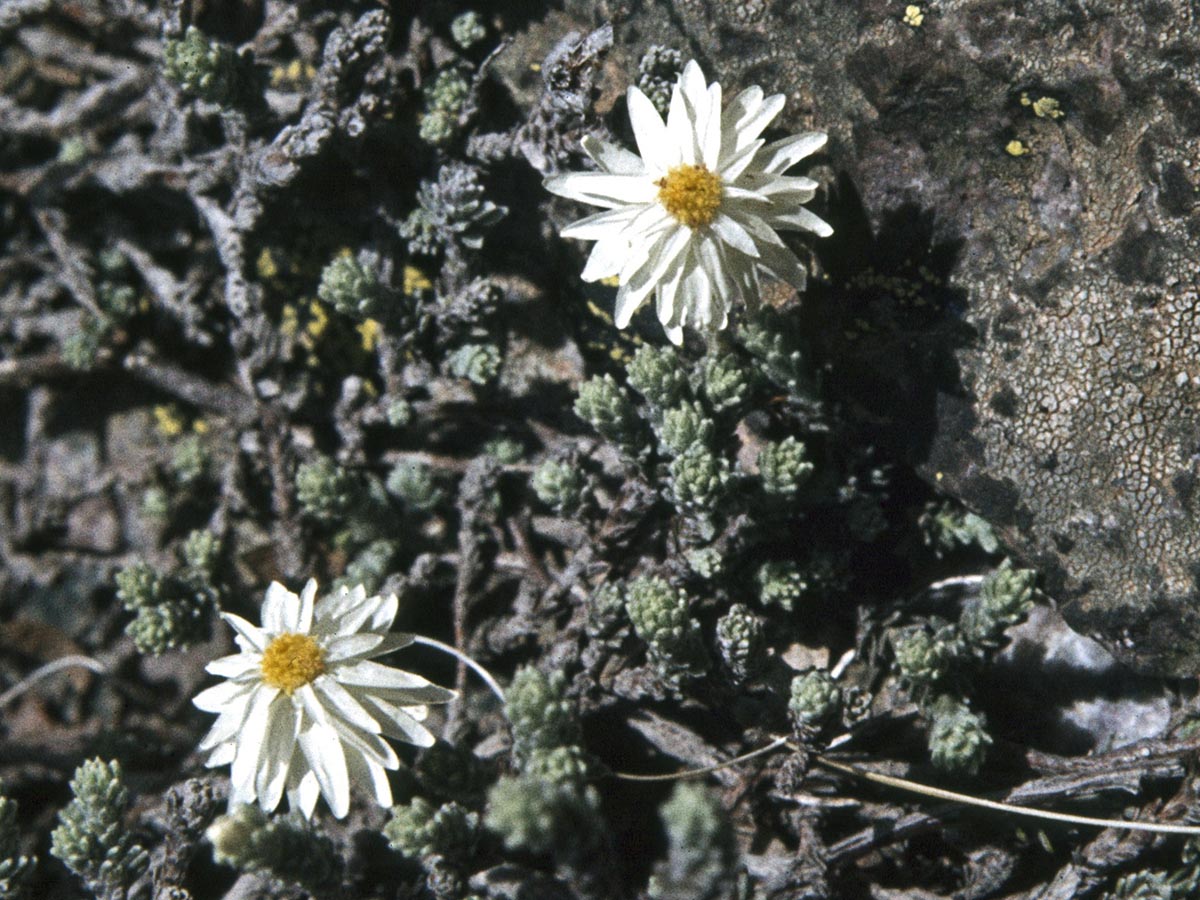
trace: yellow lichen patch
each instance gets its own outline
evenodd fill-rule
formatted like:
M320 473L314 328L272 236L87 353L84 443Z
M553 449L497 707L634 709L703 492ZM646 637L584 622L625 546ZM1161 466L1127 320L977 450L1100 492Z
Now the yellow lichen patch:
M654 183L659 188L658 200L672 217L692 229L706 227L712 223L721 204L723 189L720 177L703 165L682 164L671 168L665 177Z
M1058 119L1065 115L1058 100L1048 96L1043 96L1036 99L1031 99L1028 93L1022 93L1020 101L1023 106L1030 107L1038 118Z
M316 76L316 68L311 64L299 59L294 59L287 64L274 67L271 71L270 78L271 87L277 89L293 89L305 87Z
M294 633L284 633L273 639L264 652L260 666L264 683L283 691L289 696L297 689L310 683L326 671L323 650L311 636Z
M1005 152L1014 157L1019 157L1029 154L1031 151L1029 147L1021 141L1017 139L1012 139L1005 147Z
M258 257L256 263L256 270L258 277L262 280L270 280L276 278L279 274L279 266L270 249L263 248Z
M903 23L914 28L921 26L924 20L924 14L920 6L916 5L907 5L903 19Z
M172 404L154 406L153 414L155 418L157 431L165 437L177 437L184 431L184 421L177 408Z
M378 343L381 332L380 323L376 320L368 318L355 327L361 337L361 345L364 352L369 353L373 353Z
M208 433L210 429L208 424L203 418L197 418L192 424L192 429L194 433L201 435Z
M299 315L296 307L292 304L285 304L282 309L280 325L280 330L286 337L293 337L297 332L299 328Z
M312 300L309 305L310 319L305 328L307 335L314 340L319 339L326 330L329 324L329 316L324 306L318 301Z
M611 288L618 288L620 285L620 281L619 276L614 275L612 276L607 276L599 280L599 283Z
M433 285L430 280L421 269L411 265L406 265L403 271L403 293L406 295L412 295L422 291L431 289Z

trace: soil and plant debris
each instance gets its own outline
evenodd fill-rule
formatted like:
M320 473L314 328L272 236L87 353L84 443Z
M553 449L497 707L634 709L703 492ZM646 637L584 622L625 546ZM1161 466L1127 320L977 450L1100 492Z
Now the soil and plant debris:
M728 329L672 347L648 309L622 331L612 322L616 285L581 281L587 247L558 233L588 209L544 191L545 176L587 168L581 138L633 146L624 90L635 84L663 111L694 45L635 25L672 7L240 0L7 0L0 8L0 694L0 900L99 897L103 900L678 898L1185 898L1200 890L1200 843L1186 836L1048 821L922 796L860 777L866 771L999 801L1095 818L1188 824L1197 818L1193 684L1137 675L1062 620L1045 575L996 526L942 492L913 449L939 445L941 408L903 404L956 380L954 351L982 340L948 271L960 262L923 217L874 235L836 142L795 170L823 185L812 208L835 227L829 239L785 238L810 271L807 291L766 284L756 309L734 309ZM191 700L218 681L204 667L237 649L223 612L257 624L272 581L298 592L313 577L322 596L355 588L399 598L396 628L458 649L496 678L504 700L466 665L426 642L385 659L459 693L429 713L432 747L397 742L389 810L357 790L346 818L229 804L230 766L207 767L198 745L214 720ZM741 63L704 59L730 96L755 82L748 47ZM937 7L891 6L896 29L934 28ZM841 352L849 343L875 354L873 370ZM896 349L896 382L884 389L879 367ZM1039 119L1061 118L1039 94Z

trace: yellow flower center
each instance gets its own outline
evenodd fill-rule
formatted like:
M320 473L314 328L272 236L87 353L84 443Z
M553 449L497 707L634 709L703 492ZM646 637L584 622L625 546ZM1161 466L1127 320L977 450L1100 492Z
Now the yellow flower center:
M263 681L270 686L281 689L289 696L298 688L306 685L325 672L324 652L313 638L305 634L285 633L273 639L264 651L261 666Z
M718 175L712 172L703 165L682 164L671 168L665 176L654 183L659 188L658 200L676 220L693 229L710 225L719 209L722 198L722 183Z

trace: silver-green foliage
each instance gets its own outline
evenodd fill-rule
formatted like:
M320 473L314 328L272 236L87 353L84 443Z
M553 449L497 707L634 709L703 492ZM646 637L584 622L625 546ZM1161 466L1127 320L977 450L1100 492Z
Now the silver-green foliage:
M931 759L936 766L944 771L955 774L976 774L982 764L992 740L985 730L985 722L982 716L970 710L963 701L946 695L934 702L930 711L931 719L928 736Z
M667 835L668 851L667 859L655 867L648 889L648 896L654 900L715 900L731 896L737 856L733 830L728 816L717 800L705 786L693 782L680 782L660 811Z
M664 579L654 576L641 576L628 582L626 589L626 610L637 634L649 645L651 662L663 677L699 674L707 668L707 659L701 638L699 624L691 617L687 593L673 587Z
M574 408L575 414L587 422L602 436L627 447L635 443L638 425L633 405L627 392L609 375L592 377L580 385Z
M338 256L328 263L323 269L317 291L318 297L340 313L353 318L362 319L377 314L382 294L381 286L376 272L363 261L350 256Z
M677 406L663 411L659 432L659 440L664 451L671 456L679 456L694 445L699 445L703 448L709 447L716 425L706 414L702 406L695 402L685 402Z
M788 437L782 441L768 442L759 453L758 460L759 473L764 491L769 494L784 497L794 496L799 489L810 477L815 466L808 461L805 446L793 437Z
M745 681L751 678L762 668L765 658L765 636L761 620L742 604L734 604L725 616L717 621L717 642L722 660L737 681Z
M671 349L646 344L638 348L626 367L629 384L642 395L651 406L664 409L674 406L682 400L688 385L687 375L676 353Z
M729 466L725 459L718 457L702 444L694 443L670 462L669 470L671 495L676 506L682 510L702 515L709 515L715 512L718 503L725 493L730 481Z
M577 467L565 461L547 460L536 469L531 480L532 486L539 500L559 513L564 514L578 509L582 501L584 482L583 478Z
M236 57L232 48L219 42L208 40L200 30L193 26L188 28L183 39L168 39L163 47L164 74L185 92L215 103L224 103L232 98L236 87Z
M512 728L514 755L522 762L527 761L534 751L573 744L579 740L580 732L575 704L566 696L567 683L564 673L556 671L549 676L532 667L524 667L516 673L506 693L505 712Z
M470 96L470 83L464 72L457 68L451 68L440 72L424 92L425 108L419 120L419 135L425 142L435 146L441 146L453 140L461 132L461 119L464 108Z
M329 838L300 823L281 818L268 818L256 805L240 805L215 821L205 832L213 847L215 860L243 871L267 873L280 882L299 885L312 892L327 893L341 882L343 863L340 855Z
M51 853L83 880L90 890L103 900L122 900L128 887L146 870L149 855L133 838L123 820L129 806L129 794L123 783L120 765L115 761L107 762L95 757L78 767L70 784L74 798L59 814L59 824L51 834Z
M467 810L454 801L436 807L422 797L415 797L409 804L394 806L391 811L392 817L384 827L383 832L391 847L407 856L419 859L435 855L443 857L452 862L464 862L470 859L478 840L479 816Z
M820 725L836 712L841 702L841 691L827 671L814 669L803 674L795 676L791 683L788 708L793 718L800 726L813 727Z
M809 582L797 564L785 561L768 561L760 566L755 575L759 590L759 600L765 606L776 605L789 612L794 610L798 601L802 599L810 587Z
M959 626L963 639L976 650L994 650L1003 643L1006 629L1024 620L1032 608L1036 574L1034 570L1014 568L1010 560L1005 560L1003 564L985 578L981 587L979 597L966 607L960 619Z
M21 855L19 845L20 836L16 821L17 811L17 803L0 795L0 900L17 900L25 894L25 889L36 865L36 857Z
M484 385L494 380L499 372L502 360L500 349L493 344L472 344L460 346L447 356L447 367L451 374L459 378L464 378L478 385Z

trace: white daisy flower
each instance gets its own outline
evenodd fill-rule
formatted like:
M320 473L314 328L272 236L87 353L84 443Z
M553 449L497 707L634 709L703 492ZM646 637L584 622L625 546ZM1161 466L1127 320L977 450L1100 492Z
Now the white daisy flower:
M722 110L720 84L708 84L697 62L688 62L673 90L666 123L638 87L628 88L628 108L640 156L592 137L583 139L583 149L601 170L548 177L545 188L558 195L606 209L564 228L563 236L596 241L582 275L587 282L617 276L619 284L615 315L617 327L624 328L638 307L653 293L659 318L673 343L680 344L684 326L705 330L725 328L730 306L739 301L753 304L759 296L760 270L803 289L806 273L801 262L776 233L781 230L806 230L826 238L833 228L801 205L813 199L818 183L808 178L781 173L826 144L826 133L800 133L767 145L759 136L784 107L784 95L765 96L760 86L747 87Z
M210 662L205 670L228 680L201 692L193 701L197 708L220 715L198 748L209 752L207 767L232 765L230 805L257 803L267 814L276 808L286 790L291 807L310 817L320 794L338 819L347 815L351 784L369 789L381 806L391 806L392 797L386 770L399 768L399 759L383 735L421 746L433 745L435 739L421 723L428 711L426 704L446 702L457 695L418 676L370 660L413 643L412 635L388 633L399 607L395 595L367 597L363 587L344 588L314 604L317 583L310 579L299 596L277 583L270 584L263 604L261 628L234 614L221 614L237 633L235 640L242 652Z

